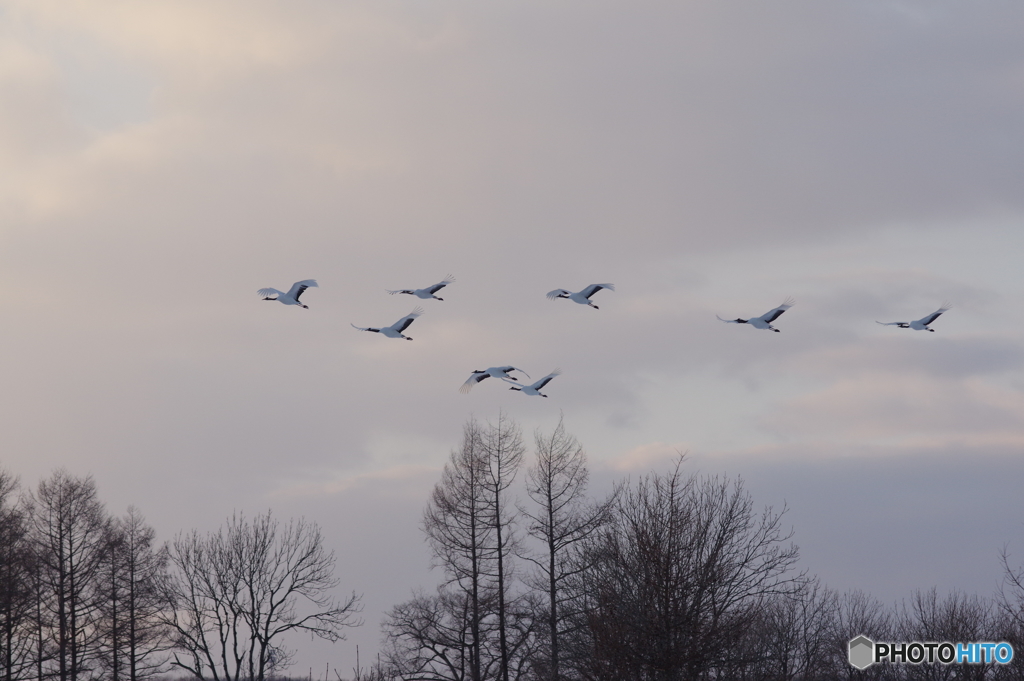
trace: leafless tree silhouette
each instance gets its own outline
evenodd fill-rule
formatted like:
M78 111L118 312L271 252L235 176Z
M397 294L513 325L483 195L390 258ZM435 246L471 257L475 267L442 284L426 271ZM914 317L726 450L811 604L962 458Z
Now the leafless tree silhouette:
M481 443L485 465L484 485L486 489L489 520L494 532L494 588L497 610L497 626L499 641L499 681L508 681L511 661L508 625L510 586L513 575L510 559L517 546L517 539L514 533L516 520L514 513L510 513L507 491L512 484L521 465L525 451L520 428L503 413L499 413L498 422L481 431Z
M897 615L896 629L899 641L942 641L961 642L998 640L998 633L992 600L954 590L945 597L939 597L936 587L926 590L916 590L907 601L903 601ZM995 668L995 664L959 665L953 666L924 664L920 665L906 665L902 670L905 679L909 681L946 681L952 679L963 679L967 681L981 681L990 678Z
M165 597L167 576L168 552L166 547L154 548L155 531L148 525L136 507L129 507L126 516L112 520L106 555L102 565L101 596L101 664L105 676L113 681L135 681L150 678L167 670L170 631L166 624L166 611L169 606Z
M196 532L177 536L170 549L170 560L176 570L167 586L173 609L167 624L173 628L176 650L171 664L200 678L264 681L270 673L286 667L291 657L281 638L291 632L301 632L333 642L344 638L344 629L359 624L353 618L360 608L356 594L338 601L329 593L339 582L334 576L335 555L325 549L319 526L301 519L282 525L269 512L250 521L243 516L233 516L220 531L203 536Z
M442 479L434 488L430 502L424 514L423 527L434 556L434 564L445 571L446 584L464 594L467 623L466 660L469 680L478 681L485 678L487 663L483 661L488 634L486 621L491 610L488 603L493 597L493 585L489 577L489 566L495 554L495 531L491 523L486 486L487 467L478 423L471 421L464 426L460 449L453 452L442 473ZM455 602L450 598L441 598L437 606ZM447 661L438 662L443 667L449 667Z
M740 480L682 475L682 457L670 475L651 475L621 493L610 523L584 544L588 567L581 575L580 596L585 616L574 644L583 647L586 656L577 651L576 658L586 664L576 672L585 678L648 681L676 679L699 679L726 671L732 662L726 657L754 621L759 610L774 596L794 593L805 579L792 571L798 551L789 541L791 535L782 528L782 513L769 508L758 514Z
M535 506L535 511L520 506L520 512L528 522L527 532L542 544L544 550L539 554L523 553L523 557L535 565L539 576L531 581L545 597L542 616L546 625L545 643L535 662L540 678L560 679L560 643L565 629L579 615L572 609L579 604L566 587L567 581L586 568L573 558L573 548L609 521L616 494L601 504L590 503L585 494L589 475L584 450L577 440L566 432L562 419L550 435L535 434L536 461L527 471L527 491Z
M512 592L512 560L516 546L514 505L506 498L524 453L519 428L503 414L497 423L483 428L474 420L465 424L460 448L452 453L424 513L423 528L433 552L434 566L444 569L445 580L435 596L416 594L413 600L395 607L385 620L386 656L392 669L408 678L482 681L525 678L532 655L534 603Z
M33 612L36 601L33 587L35 572L35 567L28 533L29 527L26 509L15 496L19 488L17 478L0 469L0 680L5 681L26 678L33 666Z
M53 675L61 681L76 681L87 676L96 664L98 636L97 622L101 600L99 588L100 569L109 537L109 525L107 515L97 495L95 483L91 477L76 478L60 468L49 479L41 481L32 501L32 527L39 578L40 611L50 616L45 620L40 616L40 623L47 622L53 632L57 668Z
M767 600L755 615L755 620L732 654L733 668L731 672L734 678L755 679L766 681L810 681L831 678L829 666L833 642L832 633L838 612L838 594L814 579L806 582L794 593L777 595Z

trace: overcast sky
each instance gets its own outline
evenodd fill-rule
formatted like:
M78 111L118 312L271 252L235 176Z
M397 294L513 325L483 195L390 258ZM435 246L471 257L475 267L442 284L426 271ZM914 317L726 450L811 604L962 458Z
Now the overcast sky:
M131 2L11 0L0 6L0 314L2 318L0 464L32 487L58 467L94 477L112 513L136 504L165 541L181 530L217 528L234 510L304 516L321 524L338 556L342 590L364 593L366 625L335 646L304 644L293 672L354 665L356 642L365 660L376 651L380 614L435 581L419 529L422 509L466 418L495 419L502 408L530 434L564 421L589 452L597 494L618 478L666 470L682 450L690 470L743 476L759 505L787 506L804 566L834 588L867 590L889 603L921 587L992 594L1004 544L1024 564L1024 190L1024 5L1018 2L605 2L601 1ZM502 364L521 366L536 378L560 366L545 399L520 395L489 379L467 396L457 391L471 370ZM428 286L450 273L458 278L410 329L411 343L358 332L349 326L387 326L421 302L384 289ZM261 302L255 290L317 278L304 297L308 310ZM789 297L797 304L777 321L778 335L714 319L759 316ZM595 296L599 311L543 295L601 281L617 285ZM947 301L954 306L927 334L874 323L924 317Z

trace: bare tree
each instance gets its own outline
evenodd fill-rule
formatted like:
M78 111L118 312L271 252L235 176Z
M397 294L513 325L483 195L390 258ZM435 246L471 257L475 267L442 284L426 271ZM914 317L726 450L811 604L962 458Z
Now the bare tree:
M913 593L909 601L904 601L899 611L896 629L902 641L990 641L997 638L993 608L993 604L986 599L954 590L944 598L939 597L937 589L933 587L927 591L918 590ZM940 681L959 679L982 681L990 676L995 664L959 665L924 664L920 665L907 665L902 672L907 680Z
M174 630L174 642L185 654L175 653L171 664L200 678L264 681L270 673L286 667L291 657L281 638L291 632L302 632L333 642L344 638L343 629L359 625L353 618L360 608L356 594L338 601L329 593L339 582L334 576L335 555L325 549L319 527L300 518L282 526L269 512L250 521L243 516L234 516L221 531L202 537L196 532L175 538L169 556L177 572L169 582L168 592L174 607L168 623Z
M611 522L585 543L590 564L582 576L582 594L587 635L576 640L590 654L579 674L593 679L641 680L698 679L729 667L728 655L769 598L794 592L805 579L792 571L798 549L788 542L791 535L782 528L782 513L767 507L758 515L741 481L681 475L681 458L674 471L666 476L651 475L619 497Z
M386 617L383 627L386 642L385 655L389 669L399 678L426 681L466 681L473 678L475 671L474 648L472 644L472 596L465 591L441 587L436 595L416 594L413 599L394 607ZM484 678L493 678L486 661L479 673ZM494 662L497 658L491 657L489 661Z
M18 489L17 479L0 469L0 681L10 681L27 678L33 667L33 639L32 614L34 603L33 579L34 565L28 534L28 522L26 509L14 496Z
M525 677L532 656L534 605L512 591L513 570L511 561L516 547L514 505L506 498L523 456L522 438L517 426L502 414L497 424L483 428L473 419L465 425L461 447L453 451L424 513L423 528L433 552L433 566L443 568L446 577L436 596L416 595L413 600L395 607L385 623L389 664L403 678L460 681L465 678L471 681L517 679Z
M583 449L577 440L566 432L561 418L558 425L548 437L537 431L535 438L536 461L527 471L527 492L536 505L536 511L520 508L520 513L529 521L527 532L544 546L541 554L524 553L523 557L533 563L539 571L539 578L533 580L537 589L545 594L544 618L547 628L543 659L536 662L543 670L541 675L556 681L560 678L560 641L564 629L577 613L563 611L578 603L566 587L566 582L587 567L572 559L572 549L608 522L616 494L601 504L591 504L585 496L589 474Z
M97 495L95 484L91 477L76 479L60 468L47 480L41 481L33 499L32 524L36 561L40 579L41 610L48 610L51 617L57 667L54 674L62 681L73 681L87 677L93 666L97 650L97 620L100 601L98 595L100 568L109 536L107 514Z
M1019 655L1020 651L1024 651L1024 567L1012 564L1008 547L1004 546L999 557L1003 568L1003 581L996 595L995 601L999 611L997 625L999 633L998 638L1012 643L1017 653L1009 665L999 667L996 671L996 677L1001 680L1024 681L1024 655Z
M875 641L892 641L896 635L896 627L892 613L877 599L859 590L843 593L839 599L833 626L832 643L829 647L830 654L827 659L828 674L826 678L871 681L889 679L894 676L894 668L889 665L873 665L863 670L859 670L850 665L848 659L848 642L861 634Z
M508 509L507 491L512 484L522 463L525 451L520 427L502 412L497 421L482 432L481 442L486 465L484 481L489 509L489 521L494 533L494 588L497 604L497 622L500 662L499 675L500 681L508 681L511 660L508 628L510 587L512 576L511 556L517 545L514 533L515 517Z
M733 655L734 663L731 678L765 681L810 681L831 678L827 664L831 655L832 637L838 606L838 594L813 579L801 585L795 593L777 595L768 600L755 615L755 620Z
M434 555L434 565L444 568L447 583L465 594L468 637L466 643L469 679L476 681L484 680L485 664L482 659L486 646L485 620L490 609L486 605L493 588L488 575L488 563L492 560L495 549L495 530L489 521L490 513L486 485L487 466L481 440L480 427L474 420L464 426L462 443L459 449L453 452L442 473L442 479L434 488L430 502L424 513L423 528ZM395 633L405 635L399 628Z
M497 617L485 617L480 625L481 638L479 658L475 657L471 627L471 600L470 595L449 585L440 587L435 595L416 594L413 599L394 607L383 622L385 671L392 676L407 681L470 681L476 669L473 662L479 659L481 679L499 679L502 672L500 642L497 636ZM537 605L527 595L510 601L507 611L506 629L508 633L509 675L515 679L530 678L531 666L536 656L534 627ZM480 606L490 613L496 612L496 601L493 591L489 591Z
M102 568L102 589L103 603L101 607L102 654L101 659L106 675L113 681L146 679L166 671L170 633L165 621L169 605L165 597L165 584L167 577L168 551L166 547L154 548L155 531L145 521L139 510L132 505L125 516L111 522L111 534Z

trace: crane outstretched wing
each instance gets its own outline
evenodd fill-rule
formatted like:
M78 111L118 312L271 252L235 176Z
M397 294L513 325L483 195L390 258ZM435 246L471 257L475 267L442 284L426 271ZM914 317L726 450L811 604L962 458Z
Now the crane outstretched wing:
M464 383L459 390L462 393L467 393L477 384L485 379L490 377L488 373L484 372L480 372L478 373L473 373Z
M455 279L453 275L449 274L444 280L428 288L427 291L432 294L433 294L450 284L455 282Z
M553 300L562 297L569 296L573 292L563 289L556 289L551 291L546 294L546 297Z
M414 320L424 312L423 308L417 306L411 313L404 317L390 327L396 332L400 333L406 329Z
M584 297L588 299L598 291L602 289L607 289L613 291L615 290L614 284L605 283L603 284L593 284L586 287L581 293Z
M287 294L297 301L303 292L310 287L318 287L316 280L310 279L295 282Z
M920 323L926 326L932 323L940 316L951 308L951 304L945 303L940 309L925 317L919 320Z
M787 310L795 304L795 300L791 297L787 297L783 304L761 316L762 320L768 323L770 323L776 319Z
M562 373L561 370L556 368L549 374L536 382L530 387L534 389L538 390L542 388L546 385L554 378L558 376Z
M274 288L263 288L258 290L258 295L264 298L268 298L274 295L284 295L282 292Z

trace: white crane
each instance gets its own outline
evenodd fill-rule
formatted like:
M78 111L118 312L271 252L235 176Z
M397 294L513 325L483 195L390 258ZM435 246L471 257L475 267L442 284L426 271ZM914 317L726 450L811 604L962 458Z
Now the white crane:
M514 386L509 389L512 390L519 391L527 395L538 395L546 398L548 396L539 392L540 390L554 378L561 374L560 369L555 369L551 373L529 386ZM502 379L508 382L512 382L508 379Z
M762 329L769 329L775 332L779 332L779 330L771 326L771 322L775 320L796 302L793 298L787 297L783 304L764 314L758 317L747 319L738 318L734 320L727 320L717 316L718 320L728 323L749 324L755 328Z
M264 288L259 290L258 293L265 300L271 301L275 300L287 305L297 305L308 310L308 306L300 302L299 298L306 289L310 287L318 287L316 280L309 279L294 283L287 293L278 290L273 288Z
M428 299L432 298L438 300L444 300L434 294L455 281L454 275L449 274L444 280L429 287L418 289L386 290L390 294L405 294L414 295L421 299Z
M891 322L889 323L875 322L882 325L895 325L901 328L909 328L915 330L926 330L934 333L934 329L929 328L929 325L935 321L940 316L951 308L951 304L947 302L942 305L938 310L920 319L909 322Z
M593 304L589 299L597 292L602 289L615 290L615 285L608 283L590 285L578 292L571 292L565 289L556 289L546 294L547 298L553 300L560 298L566 298L580 304L587 305L595 309L599 309L599 306Z
M500 367L493 367L483 370L474 370L471 375L460 388L460 392L467 393L477 384L486 379L492 377L517 381L517 379L509 375L509 371L518 371L525 374L529 379L529 375L524 371L513 366L509 365Z
M389 338L403 338L407 340L413 339L402 334L414 320L424 312L422 308L416 307L412 312L390 326L381 328L363 327L358 327L352 324L353 328L364 331L379 333Z

